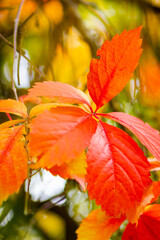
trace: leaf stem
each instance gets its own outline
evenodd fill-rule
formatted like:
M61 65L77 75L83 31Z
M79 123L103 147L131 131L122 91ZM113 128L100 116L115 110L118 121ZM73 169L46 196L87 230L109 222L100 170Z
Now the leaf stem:
M24 215L28 215L29 211L28 208L29 210L29 191L31 179L32 173L32 169L30 169L30 157L28 147L28 136L30 129L28 127L29 119L27 118L25 122L25 132L26 130L25 139L25 144L24 146L26 150L28 161L28 176L27 180L28 180L27 190L25 194L25 198L24 211Z

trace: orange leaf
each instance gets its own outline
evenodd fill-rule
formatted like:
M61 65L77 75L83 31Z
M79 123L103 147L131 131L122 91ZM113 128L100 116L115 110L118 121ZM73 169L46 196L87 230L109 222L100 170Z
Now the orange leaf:
M125 219L124 217L118 218L109 218L105 215L106 214L99 209L96 209L89 214L87 218L84 219L80 225L80 226L77 231L78 236L77 240L100 240L104 239L105 240L109 240L111 236L120 226Z
M25 120L23 119L15 119L17 120L12 120L5 122L1 124L0 125L0 130L7 128L8 128L15 125L20 123L24 123Z
M27 96L23 98L23 101L30 101L34 100L35 103L36 98L43 97L45 97L50 99L53 101L60 103L71 103L86 104L90 107L89 99L88 99L87 95L80 90L73 87L65 83L58 82L44 81L45 82L40 82L35 84L33 88L29 89L29 92Z
M97 56L100 56L100 59L92 59L90 67L90 71L88 75L88 89L91 96L93 100L96 104L98 109L109 101L121 91L125 86L130 79L134 70L138 64L139 59L142 51L140 48L142 40L139 39L142 26L137 28L129 31L124 30L120 35L116 34L111 41L107 40L97 52Z
M15 100L9 99L5 100L0 100L0 112L3 112L15 114L19 116L24 117L24 118L28 116L27 113L27 109L23 103Z
M144 103L152 107L156 106L158 107L160 103L160 86L159 82L160 70L160 64L156 58L153 54L149 54L149 56L145 56L145 58L141 64L140 67L140 82L141 86L140 87L141 95L143 103Z
M4 200L11 194L18 191L23 182L27 177L28 168L27 165L28 163L26 151L24 147L24 138L22 134L24 133L24 127L22 126L12 128L4 129L0 131L0 161L1 165L0 170L0 203Z
M159 232L160 226L160 205L158 204L154 204L147 207L144 212L141 216L138 222L138 226L136 228L136 224L133 224L129 223L126 228L123 234L122 239L123 240L156 240L160 239L160 230Z
M106 211L107 216L118 217L122 215L126 215L127 219L133 221L132 219L141 201L144 192L151 183L149 171L149 164L142 150L138 146L136 142L134 142L132 138L123 131L117 128L102 122L100 122L96 132L91 140L88 151L87 156L87 178L86 178L88 185L87 185L89 193L90 199L95 199L97 204L97 205L101 205L102 209Z
M60 166L65 163L69 163L69 162L77 157L89 144L91 138L96 128L96 122L90 114L79 108L75 107L57 107L38 115L35 119L33 119L30 125L29 144L31 155L36 157L40 160L35 164L35 167L40 168L38 167L48 168L48 169L56 165Z
M81 152L83 153L78 156L78 157L67 164L67 163L62 164L61 166L57 166L57 165L50 169L48 170L54 175L58 175L63 178L66 179L75 179L82 187L84 191L86 189L85 185L85 181L86 169L87 164L85 160L86 156L85 157L85 152Z

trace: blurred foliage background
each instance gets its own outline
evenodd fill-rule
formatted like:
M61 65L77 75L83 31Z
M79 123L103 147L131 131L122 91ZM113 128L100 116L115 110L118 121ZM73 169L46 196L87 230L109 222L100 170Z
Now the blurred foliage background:
M111 39L116 33L120 33L125 29L129 30L137 27L143 25L142 35L143 41L143 51L139 65L136 70L133 77L122 92L118 95L101 110L105 112L114 111L122 111L138 117L160 131L160 14L160 0L41 0L25 0L22 7L18 24L17 37L17 53L13 67L13 53L15 22L18 12L19 7L22 2L21 0L0 0L0 99L15 98L12 88L11 80L13 77L19 96L26 94L28 88L38 81L58 81L68 83L86 92L87 76L89 69L90 60L96 56L96 51L106 39ZM79 185L75 182L70 180L66 181L58 177L54 177L46 171L42 171L33 176L30 187L29 215L24 216L24 200L27 187L23 186L18 194L11 196L0 208L0 239L11 240L28 239L37 240L72 240L76 239L75 231L79 223L92 209L96 207L94 202L89 201L87 193L83 193ZM124 223L119 230L112 237L112 239L120 239L125 225ZM140 145L148 158L150 156L146 149L141 145L135 137L131 135ZM1 123L7 119L3 113L0 120ZM153 179L159 179L159 174L153 175Z

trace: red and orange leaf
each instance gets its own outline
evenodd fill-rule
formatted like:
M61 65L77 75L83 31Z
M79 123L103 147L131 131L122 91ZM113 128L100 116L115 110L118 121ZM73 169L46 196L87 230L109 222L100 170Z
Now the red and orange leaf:
M108 218L105 213L101 209L97 209L95 210L94 210L89 214L87 218L84 219L80 225L80 226L77 231L76 230L78 236L77 240L100 240L104 239L105 240L109 240L111 236L120 226L125 219L124 217L118 218Z
M31 156L36 157L39 159L35 165L35 168L43 167L44 168L51 168L56 165L60 166L65 163L68 163L72 160L79 156L79 155L89 144L91 138L96 129L97 122L92 118L92 116L80 108L76 107L57 107L38 115L35 119L33 119L30 125L31 130L29 136L29 145Z
M80 90L75 88L72 86L65 83L57 82L46 81L42 82L39 82L35 84L33 88L29 89L29 92L27 96L23 98L23 101L30 101L34 100L35 103L36 98L43 97L48 98L52 101L54 101L60 103L68 103L87 104L90 108L90 103L88 98L87 95Z
M28 116L27 111L27 109L25 105L21 102L11 99L6 99L8 100L0 100L0 112L11 113L25 118L26 117Z
M125 86L130 79L134 71L138 64L139 59L142 51L140 48L142 40L139 38L142 26L135 29L127 32L125 29L120 35L116 34L111 41L107 40L97 52L97 56L100 56L100 59L92 59L90 67L90 71L88 75L88 89L91 96L93 100L96 104L98 109L109 101L121 91Z
M28 163L26 151L24 147L24 138L22 134L24 133L24 128L23 126L19 126L17 127L4 129L0 131L0 165L1 163L0 172L0 203L2 203L2 201L6 200L8 196L15 192L17 192L23 183L23 181L27 178L28 168Z
M156 182L153 182L152 185L153 198L151 199L150 203L152 203L157 200L160 195L160 181Z
M134 142L132 138L123 131L117 128L100 121L96 132L91 140L88 151L87 156L87 175L86 180L90 198L96 200L97 205L101 205L102 209L106 212L107 216L118 217L122 215L126 215L127 219L134 222L133 217L145 191L151 182L150 177L149 170L149 164L142 150L138 146L136 142Z
M143 214L144 210L146 207L148 205L154 202L155 201L156 201L160 194L160 182L152 182L147 188L144 192L142 198L142 199L133 216L132 217L132 222L136 222L137 224L139 216Z
M118 112L113 112L105 115L105 114L103 115L110 119L111 119L121 124L126 127L135 134L142 144L146 146L152 154L153 156L160 160L160 136L159 131L156 130L152 128L149 124L145 123L141 120L137 118L126 113Z
M86 159L86 155L85 152L81 152L83 153L78 156L78 157L67 164L68 163L65 163L60 166L55 166L48 170L54 175L58 175L63 178L66 179L75 179L80 184L84 191L85 189L86 191L85 180L86 170L87 164L85 160Z
M158 204L154 204L149 206L148 206L143 214L140 218L138 222L138 226L136 228L136 224L133 224L129 223L126 228L123 234L122 239L123 240L156 240L160 239L160 230L159 232L160 226L160 205Z

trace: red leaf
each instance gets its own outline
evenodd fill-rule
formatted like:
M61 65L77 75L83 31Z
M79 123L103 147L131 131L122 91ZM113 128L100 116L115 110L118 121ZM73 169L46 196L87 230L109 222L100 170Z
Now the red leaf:
M114 112L106 114L102 115L106 117L115 121L121 124L126 127L135 134L142 144L144 144L155 157L160 160L160 135L158 131L152 128L149 124L145 123L141 120L137 118L126 113L117 112Z
M126 228L123 234L122 239L123 240L156 240L160 239L160 230L159 232L160 226L160 206L159 204L156 204L148 206L143 214L140 218L138 222L138 226L136 228L136 224L133 224L129 223Z
M0 172L0 203L4 200L11 194L18 191L23 182L27 177L28 167L28 163L26 151L24 147L24 136L23 138L24 127L22 126L12 128L4 129L0 131L0 165L1 163Z
M45 81L43 82L39 82L35 84L33 88L29 89L29 92L27 96L23 98L23 101L29 101L36 100L36 98L43 97L45 97L50 99L53 101L60 103L71 103L86 104L90 107L89 99L88 99L87 95L80 90L73 87L65 83L57 82Z
M124 217L118 218L108 218L105 213L106 212L102 212L100 209L96 209L89 214L87 218L84 219L80 225L80 226L77 231L78 236L77 240L100 240L104 239L105 240L109 240L112 234L117 230L124 220Z
M91 96L93 100L96 104L98 109L109 101L121 91L125 86L130 79L134 70L138 64L139 59L142 51L140 48L142 40L139 39L142 26L128 32L125 30L119 35L117 34L112 38L111 43L109 40L105 41L101 48L97 52L97 56L100 56L100 59L92 59L90 67L90 71L88 75L88 89Z
M31 121L30 127L31 131L29 137L29 143L30 151L32 156L36 156L39 160L35 166L35 168L42 167L47 167L48 169L56 165L60 166L61 165L69 162L77 157L89 144L90 140L92 136L95 131L97 123L92 117L92 116L83 110L77 107L59 107L49 110L51 111L46 110L44 113L40 114L35 118Z
M27 109L23 103L12 99L9 99L5 100L0 100L0 112L10 113L15 114L22 117L26 117L28 116L27 113Z
M130 221L134 221L133 218L135 212L142 198L143 193L148 186L151 182L148 167L149 169L149 164L141 149L138 146L132 139L131 137L121 130L100 121L96 132L91 140L88 151L87 156L87 161L88 165L87 172L87 179L89 194L90 198L96 200L97 205L101 205L102 209L106 212L107 216L118 217L122 214L125 214Z

